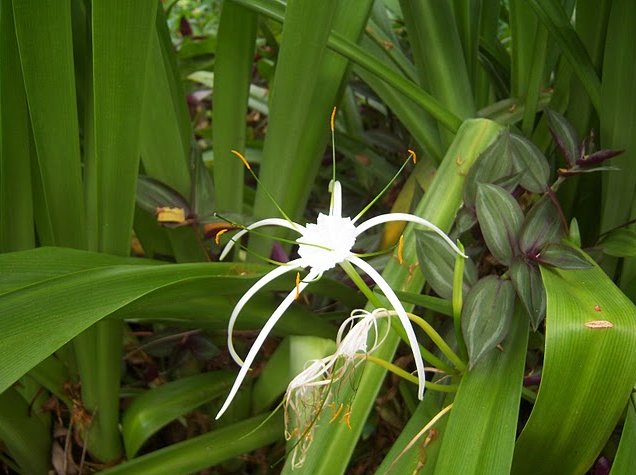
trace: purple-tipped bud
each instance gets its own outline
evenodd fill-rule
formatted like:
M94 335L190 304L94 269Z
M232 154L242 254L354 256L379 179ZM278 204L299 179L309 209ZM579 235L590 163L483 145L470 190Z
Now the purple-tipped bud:
M620 150L604 149L605 150L600 150L589 155L581 157L580 159L576 160L576 164L582 166L596 165L621 154L624 153L624 150Z

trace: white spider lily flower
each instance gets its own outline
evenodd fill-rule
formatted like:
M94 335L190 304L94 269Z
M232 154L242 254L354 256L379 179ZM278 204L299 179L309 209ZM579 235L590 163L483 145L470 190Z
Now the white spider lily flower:
M224 413L235 396L251 365L269 333L287 309L304 289L326 271L345 262L349 262L365 272L382 291L396 312L404 329L414 357L419 380L418 398L422 400L424 389L424 364L419 348L416 336L402 304L385 279L369 264L354 254L352 250L358 236L373 227L387 222L400 221L410 222L429 228L441 236L455 252L466 257L447 235L432 223L420 217L405 213L389 213L374 217L356 226L357 221L363 213L358 214L355 218L342 217L342 192L340 182L332 180L330 184L331 202L328 215L320 213L315 224L311 222L305 226L280 218L271 218L258 221L235 234L222 251L220 259L225 258L235 244L243 235L251 230L266 226L278 226L287 228L301 234L297 240L299 257L274 269L260 279L244 294L233 309L228 325L228 348L231 355L241 368L227 398L216 416L216 420ZM257 291L279 276L294 270L309 268L308 274L285 298L269 318L243 361L234 349L232 334L236 320L241 310Z
M298 468L303 465L306 453L313 440L313 430L320 414L334 394L339 393L333 384L346 379L354 368L363 361L366 355L373 353L384 341L390 330L390 320L382 339L378 335L377 319L390 316L386 309L377 309L372 312L361 310L354 310L341 326L336 339L336 350L333 354L321 359L309 361L304 370L291 380L287 388L284 400L285 426L285 439L299 438L294 446L291 459L292 468ZM342 403L340 409L335 413L330 422L334 421L340 413ZM373 337L370 349L368 344L372 331ZM347 418L344 422L349 423Z

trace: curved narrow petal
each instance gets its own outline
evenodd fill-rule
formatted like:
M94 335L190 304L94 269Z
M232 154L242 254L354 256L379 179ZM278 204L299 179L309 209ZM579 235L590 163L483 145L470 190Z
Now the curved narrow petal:
M337 180L332 182L331 187L331 202L329 214L331 216L342 217L342 195L341 184Z
M295 289L289 293L277 308L268 320L250 349L243 365L240 370L234 383L224 403L215 418L218 420L227 409L236 395L242 382L245 378L249 369L265 340L275 325L285 312L291 305L296 298L297 292L302 292L309 284L301 281L297 290ZM310 271L307 277L311 280L316 276Z
M370 228L383 223L395 221L404 221L411 222L430 228L444 239L455 252L466 258L469 257L462 253L457 246L442 230L432 223L424 219L414 215L405 213L387 213L370 219L359 225L356 229L356 237Z
M416 336L405 310L399 299L385 280L372 266L356 256L352 256L349 261L361 269L378 285L396 311L397 315L400 320L405 331L414 356L419 381L418 398L422 401L425 385L425 376L424 363L421 354Z
M219 259L222 260L226 257L236 242L240 240L242 236L251 230L265 226L278 226L290 229L302 234L305 230L304 226L281 218L268 218L266 219L260 220L246 227L234 235L231 240L227 243L222 252Z
M237 353L233 344L233 329L238 316L242 309L247 303L260 289L280 276L295 269L302 268L302 263L301 259L296 259L274 269L260 279L242 296L235 306L231 314L228 325L227 343L229 352L235 362L241 366L245 363L243 361Z

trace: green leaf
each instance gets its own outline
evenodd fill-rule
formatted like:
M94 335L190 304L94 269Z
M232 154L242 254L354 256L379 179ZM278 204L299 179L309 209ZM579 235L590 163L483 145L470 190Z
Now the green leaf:
M627 415L622 432L620 442L616 456L612 464L612 469L609 475L629 475L633 470L636 465L636 452L634 448L636 444L636 403L634 399L634 394L629 399L627 406Z
M544 195L535 203L526 216L520 232L519 243L521 252L525 253L533 257L547 244L560 242L563 233L559 216L559 212L551 199L549 195Z
M514 288L529 316L533 330L536 331L545 317L546 307L546 299L545 290L538 267L534 264L526 262L523 258L515 258L509 270Z
M510 139L510 133L506 130L502 130L498 135L496 140L485 150L481 153L474 166L470 168L466 180L466 185L464 189L464 205L473 208L476 199L478 186L482 183L492 183L502 178L514 176L516 173L515 165L512 159L512 155Z
M421 230L415 230L416 242L416 250L420 269L427 281L438 295L445 299L450 299L452 295L453 285L453 272L455 259L455 255L449 248L447 243L437 234ZM472 260L466 258L465 262L463 278L463 291L465 295L468 292L471 286L475 284L477 280L477 270Z
M477 363L491 351L506 337L514 311L514 290L511 282L502 280L491 275L481 279L470 291L462 309L462 330L469 354L470 368L474 368Z
M516 444L512 471L514 475L530 474L537 475L560 473L585 473L591 466L611 435L624 409L636 380L636 322L634 318L636 307L611 281L600 268L570 271L542 267L541 272L547 295L547 308L544 363L540 388L533 410ZM567 397L562 396L567 387Z
M493 256L501 263L505 265L510 265L512 259L518 252L518 237L523 221L523 212L514 198L505 190L499 186L488 184L479 184L476 200L476 214L485 242Z
M134 457L145 441L171 421L190 412L205 403L224 394L234 380L234 374L227 372L218 372L205 373L181 379L150 389L135 398L123 414L122 423L122 432L126 454L129 459Z
M278 413L270 418L270 414L257 416L166 447L115 466L100 472L106 475L145 475L169 473L173 475L185 475L197 472L218 464L232 458L271 444L282 438L283 430L282 414Z
M522 173L520 180L521 186L527 190L536 193L543 193L546 189L548 185L549 175L549 167L546 158L536 145L524 137L514 134L510 134L511 148L516 169Z
M611 256L620 257L636 257L636 229L630 228L620 228L609 233L603 240L600 245L604 253Z
M254 282L253 275L243 275L249 267L228 263L203 263L199 264L155 265L104 265L45 278L26 285L24 277L15 279L21 284L0 295L0 344L7 359L0 369L0 393L34 366L94 323L117 312L121 315L127 315L126 307L143 298L150 298L143 306L149 306L154 299L160 300L167 293L166 299L181 309L181 315L190 313L186 291L194 302L203 297L213 295L219 296L244 292ZM20 274L24 272L32 276L32 268L42 265L39 258L44 253L56 253L55 249L0 254L0 267L12 271L5 274ZM181 286L181 300L168 293L173 286ZM303 325L307 326L309 320L305 318L298 322L301 334ZM262 319L269 315L266 310L259 310ZM225 300L226 309L232 306L233 300ZM95 254L73 251L90 257ZM227 312L218 317L226 320ZM331 336L327 331L321 336ZM12 267L7 267L7 263L12 263ZM14 318L19 313L20 319ZM51 332L53 326L57 331Z
M74 68L70 1L62 5L55 1L15 0L13 4L15 28L28 107L37 161L33 170L35 194L34 201L36 223L40 240L43 244L82 248L86 247L85 213L82 184L82 166L81 162Z
M0 70L0 252L16 251L33 247L35 243L33 224L33 201L31 185L31 165L32 145L30 135L30 125L18 48L16 40L11 1L0 2L0 57L2 57L2 66Z
M479 365L463 376L454 399L447 426L442 432L441 447L433 473L441 475L478 473L489 474L504 474L510 471L516 434L527 344L528 328L527 319L519 306L513 316L509 335L502 343L504 352L492 352L483 358Z
M558 148L565 159L567 164L571 167L575 165L575 161L579 158L579 141L578 136L574 128L565 117L557 112L547 108L545 111L550 130Z
M542 249L538 257L538 260L541 264L556 267L562 269L576 270L577 269L588 269L593 266L580 252L573 247L557 243L553 243L546 246Z
M164 183L156 179L143 175L139 175L137 182L137 186L136 199L138 206L147 212L155 215L157 208L165 207L178 208L183 209L186 217L190 216L192 211L188 202L180 193Z
M32 414L32 407L13 387L0 392L0 438L11 456L25 474L46 475L50 472L50 460L51 442L48 429L39 418Z

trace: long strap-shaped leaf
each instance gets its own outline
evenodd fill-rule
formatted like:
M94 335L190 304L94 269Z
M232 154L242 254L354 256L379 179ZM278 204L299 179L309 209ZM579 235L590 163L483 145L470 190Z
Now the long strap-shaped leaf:
M624 408L636 379L636 309L633 303L617 288L599 267L588 270L560 271L541 268L547 296L546 337L544 364L540 389L533 411L516 444L512 473L516 475L526 474L583 473L590 467L610 436Z

